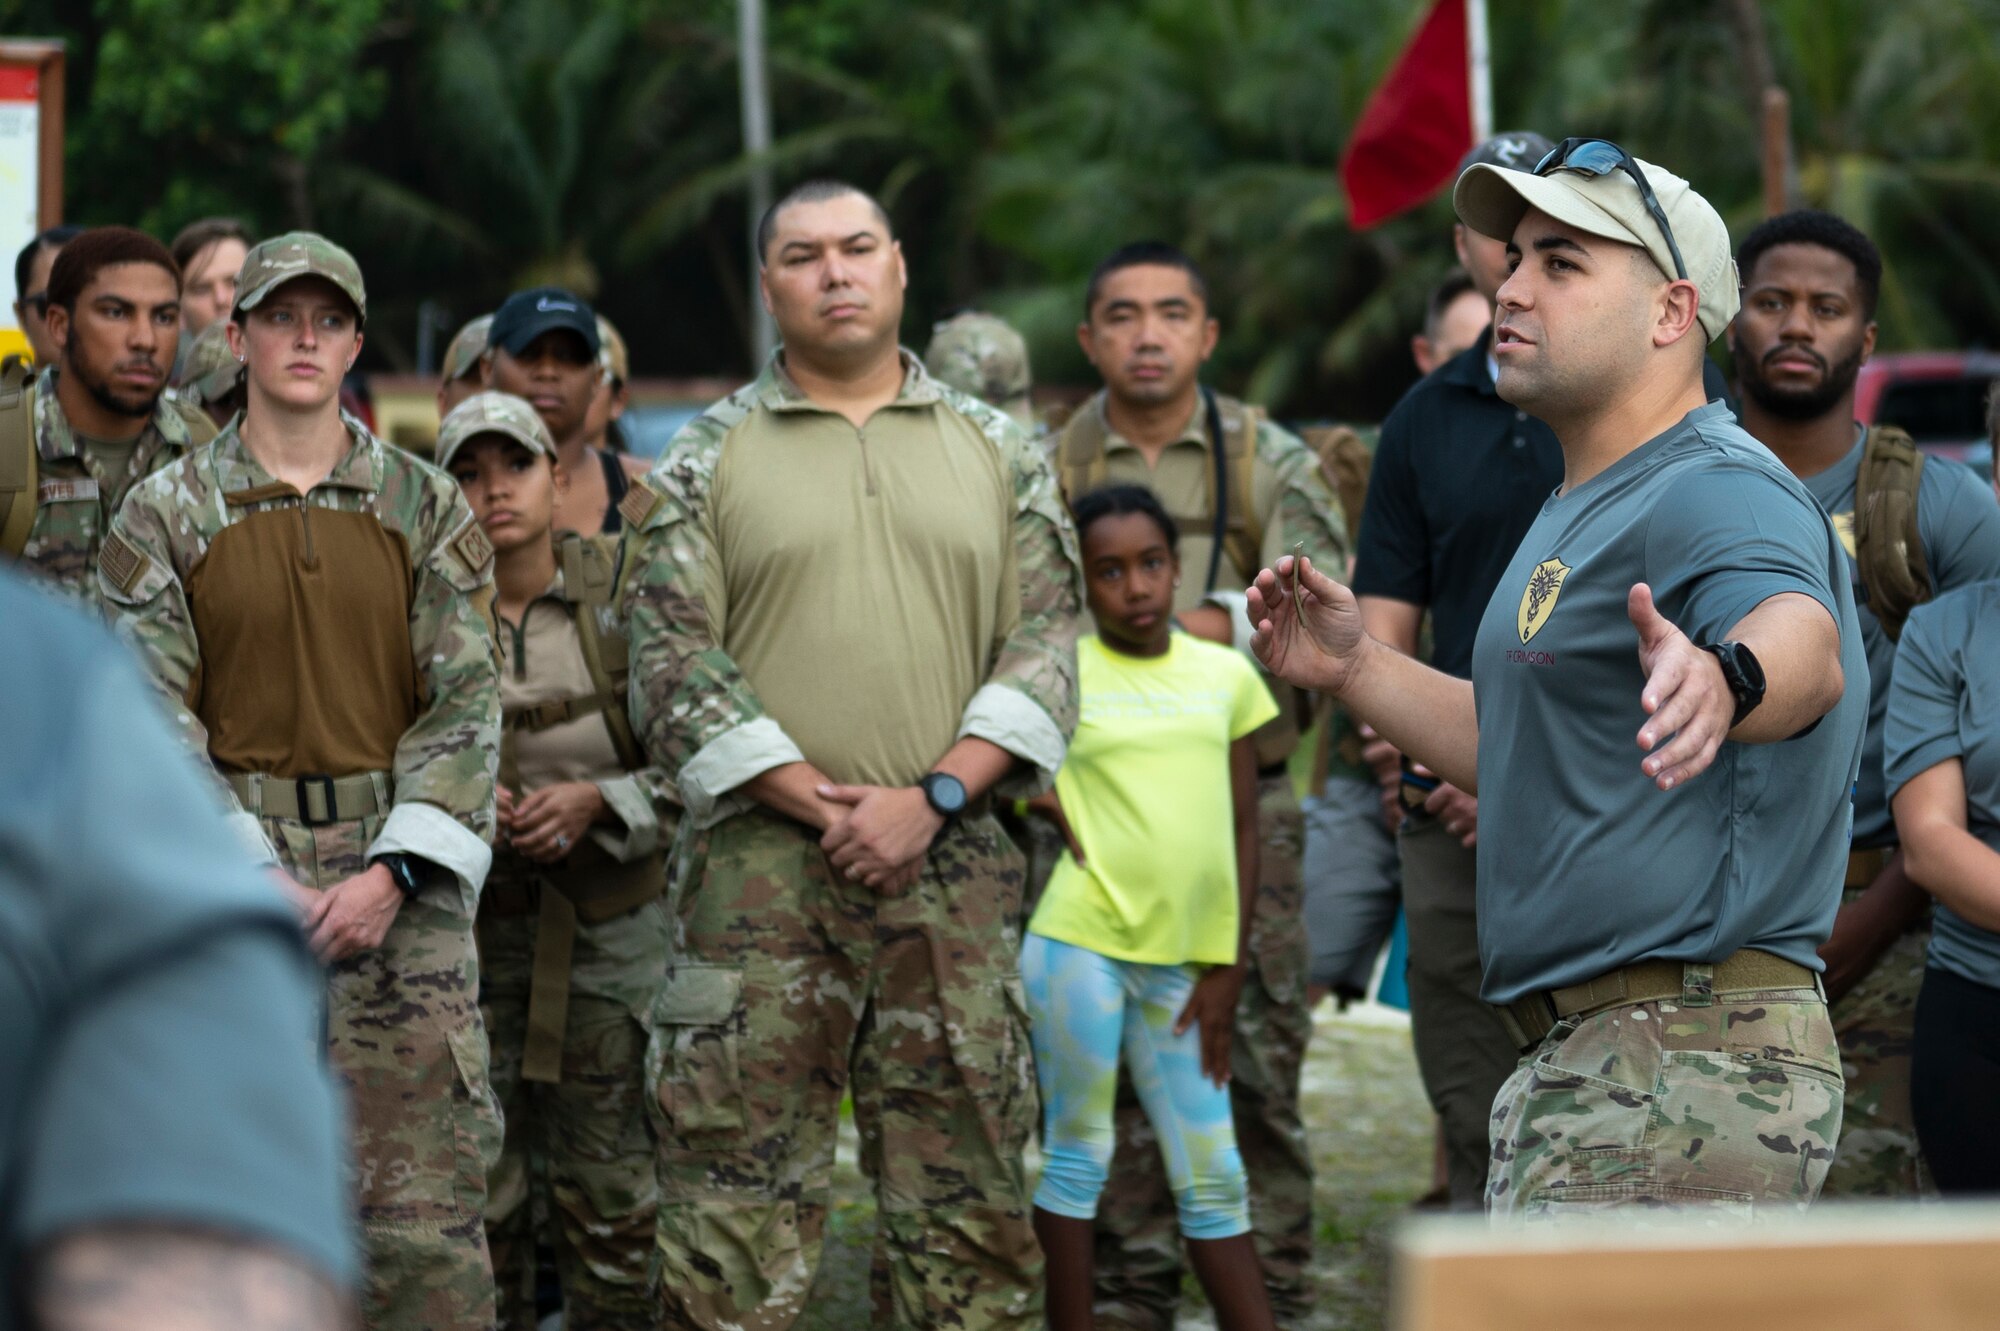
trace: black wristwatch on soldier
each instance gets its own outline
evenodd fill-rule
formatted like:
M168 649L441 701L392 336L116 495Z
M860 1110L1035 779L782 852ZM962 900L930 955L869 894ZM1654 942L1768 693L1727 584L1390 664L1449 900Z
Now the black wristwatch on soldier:
M918 783L931 809L948 822L962 815L969 802L967 789L957 777L945 772L931 772Z
M1735 700L1735 710L1729 729L1738 727L1765 698L1766 678L1761 665L1748 647L1740 642L1725 641L1702 648L1717 657L1725 680Z
M374 858L370 864L385 867L406 901L415 898L426 886L437 878L440 872L439 866L421 857L402 852L389 852Z

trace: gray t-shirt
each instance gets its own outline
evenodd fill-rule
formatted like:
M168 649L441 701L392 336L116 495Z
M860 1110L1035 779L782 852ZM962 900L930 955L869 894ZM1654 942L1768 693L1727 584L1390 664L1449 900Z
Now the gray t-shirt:
M1959 758L1963 766L1968 831L1989 847L2000 851L2000 672L1993 664L2000 659L2000 582L1989 582L1953 591L1913 610L1901 638L1888 704L1885 737L1887 795L1891 798L1912 778L1948 759ZM1936 904L1928 963L1977 983L2000 987L2000 935L1971 924L1942 902Z
M1867 738L1855 794L1854 845L1865 848L1894 843L1896 837L1883 784L1883 726L1896 647L1867 605L1854 554L1854 507L1863 436L1858 435L1854 449L1838 464L1803 481L1830 515L1847 553L1847 569L1862 631L1871 677ZM1918 496L1918 527L1934 591L1939 592L2000 577L2000 508L1989 485L1971 469L1948 461L1928 459L1921 472Z
M178 1223L280 1246L344 1284L358 1268L341 1165L344 1150L336 1095L317 1054L319 976L291 908L239 850L206 783L169 729L134 662L100 625L0 568L0 872L0 1270L11 1276L24 1256L71 1229L128 1221ZM0 1297L0 1329L9 1326L13 1300Z
M1492 1003L1583 981L1643 959L1714 961L1751 946L1818 969L1817 947L1829 934L1843 878L1866 709L1867 667L1838 540L1826 515L1797 481L1717 403L1711 402L1584 484L1547 501L1499 583L1476 640L1472 673L1480 728L1480 825L1477 903L1485 998ZM1684 786L1662 793L1640 769L1643 673L1626 604L1631 586L1648 582L1661 612L1699 646L1722 641L1741 619L1774 594L1803 593L1824 605L1840 627L1845 696L1809 733L1774 745L1724 743L1710 769Z

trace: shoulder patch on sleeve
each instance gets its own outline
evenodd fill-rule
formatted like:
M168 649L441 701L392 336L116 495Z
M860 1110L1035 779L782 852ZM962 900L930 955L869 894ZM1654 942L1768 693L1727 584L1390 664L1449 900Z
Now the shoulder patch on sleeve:
M619 512L626 526L634 530L643 528L665 499L647 478L635 478L619 505Z
M127 542L119 532L114 531L105 537L99 552L99 570L106 582L123 596L130 597L150 566L151 558Z
M468 523L450 543L451 552L463 566L466 572L476 580L483 580L494 557L494 549L478 522L474 520Z

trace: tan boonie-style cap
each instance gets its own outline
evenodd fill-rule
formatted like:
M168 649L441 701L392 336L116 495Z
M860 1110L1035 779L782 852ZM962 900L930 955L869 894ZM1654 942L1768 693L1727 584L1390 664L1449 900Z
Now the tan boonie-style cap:
M601 314L596 314L596 321L600 340L599 363L604 372L610 375L612 382L621 384L629 382L629 362L627 348L622 336L611 322Z
M1025 425L1032 423L1031 376L1027 345L1020 333L998 316L970 309L936 324L924 357L925 368L943 383L998 408Z
M488 332L493 319L492 313L487 313L468 322L455 334L445 350L442 362L442 374L446 382L455 381L475 373L488 346Z
M448 467L454 454L471 440L486 434L498 434L517 442L536 454L553 457L556 449L552 436L532 405L522 398L501 392L487 391L473 395L453 409L442 421L436 445L435 457L438 467Z
M237 278L236 310L252 310L281 284L302 276L319 276L331 282L354 302L359 317L366 318L366 296L361 271L351 253L319 234L303 231L287 233L259 243L248 252Z
M1459 218L1475 232L1503 241L1511 240L1520 221L1532 207L1577 230L1644 249L1667 280L1678 279L1672 254L1658 222L1648 210L1636 183L1622 169L1595 176L1559 169L1544 176L1482 164L1470 167L1458 179L1452 199ZM1690 280L1699 291L1698 320L1710 340L1720 336L1740 308L1740 283L1726 226L1714 207L1683 179L1661 167L1633 158L1633 162L1645 176L1671 227Z
M227 337L228 321L218 320L206 326L193 340L185 361L178 390L183 399L202 405L213 405L244 381L246 370L231 348Z

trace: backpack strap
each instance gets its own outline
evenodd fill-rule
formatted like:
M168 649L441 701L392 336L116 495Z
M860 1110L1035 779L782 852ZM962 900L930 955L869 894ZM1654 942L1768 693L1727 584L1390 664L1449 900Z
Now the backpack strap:
M619 581L622 545L617 537L582 538L566 532L558 549L567 595L574 605L580 644L593 687L621 764L630 772L646 765L644 753L631 724L625 697L630 670L629 638L623 623L614 613L614 594Z
M0 389L0 555L10 560L19 558L31 535L39 504L39 460L35 437L32 385Z
M31 385L37 375L31 359L18 351L0 358L0 390L21 389Z
M1074 414L1060 436L1056 458L1058 479L1065 503L1072 504L1079 497L1104 484L1108 476L1106 453L1108 437L1099 412L1083 408Z
M1263 526L1255 507L1255 480L1258 436L1263 412L1249 404L1231 401L1226 412L1218 410L1211 416L1211 434L1219 436L1220 464L1216 470L1225 490L1218 505L1218 519L1227 516L1217 548L1226 552L1240 581L1247 582L1262 566ZM1216 580L1211 574L1208 590L1213 592Z
M1892 640L1898 640L1910 611L1934 595L1918 521L1919 488L1925 457L1908 434L1895 426L1874 426L1868 430L1857 475L1854 517L1855 555L1868 606Z

